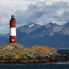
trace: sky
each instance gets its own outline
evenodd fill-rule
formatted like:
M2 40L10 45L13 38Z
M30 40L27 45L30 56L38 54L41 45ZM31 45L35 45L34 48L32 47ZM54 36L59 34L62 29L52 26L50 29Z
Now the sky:
M0 0L0 34L5 34L9 32L9 21L12 14L14 14L17 21L17 27L18 27L24 24L30 23L34 23L41 24L41 25L49 23L50 21L54 23L60 24L61 25L67 22L68 20L69 22L69 0Z

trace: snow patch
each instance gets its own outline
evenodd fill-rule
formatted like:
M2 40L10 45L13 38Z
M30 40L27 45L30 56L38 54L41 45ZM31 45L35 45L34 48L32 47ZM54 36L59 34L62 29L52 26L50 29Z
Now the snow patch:
M30 26L29 24L29 28L33 27L34 25L35 24L31 24Z

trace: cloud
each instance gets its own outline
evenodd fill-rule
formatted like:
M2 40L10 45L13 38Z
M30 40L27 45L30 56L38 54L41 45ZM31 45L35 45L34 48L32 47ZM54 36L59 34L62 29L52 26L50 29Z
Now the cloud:
M17 16L18 18L17 20L20 18L22 20L21 17L23 18L23 21L20 22L24 24L24 23L30 23L30 22L33 22L33 23L38 23L38 24L46 24L49 23L51 21L58 23L58 24L63 24L68 21L68 18L69 18L68 14L69 14L69 6L67 2L63 2L61 3L61 2L58 2L51 5L46 5L46 3L45 2L40 2L38 3L38 2L35 5L32 4L32 5L29 6L27 10L25 10L25 13L23 13L23 15L20 16ZM20 15L21 13L19 14ZM18 13L17 13L18 14Z
M56 14L59 16L63 16L64 15L64 11L65 10L62 9L58 10Z
M32 22L41 24L45 24L49 22L50 21L51 21L55 22L59 24L63 24L65 22L69 20L69 15L68 17L69 13L69 0L0 0L0 34L4 33L4 34L10 31L9 30L8 27L9 29L9 22L11 14L14 14L17 20L17 26L19 26L23 24Z

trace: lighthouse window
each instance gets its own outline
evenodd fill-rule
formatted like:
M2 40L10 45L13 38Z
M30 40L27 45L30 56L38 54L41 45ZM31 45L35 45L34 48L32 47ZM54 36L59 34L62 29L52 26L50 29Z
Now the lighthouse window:
M14 41L14 39L11 40Z

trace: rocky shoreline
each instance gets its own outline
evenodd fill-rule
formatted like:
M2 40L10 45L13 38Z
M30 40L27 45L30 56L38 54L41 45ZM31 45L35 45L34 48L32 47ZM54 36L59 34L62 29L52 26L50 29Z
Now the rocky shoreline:
M17 63L21 64L25 63L23 64L28 63L52 63L64 61L69 61L69 55L60 51L60 50L54 48L50 48L46 46L34 46L31 48L25 48L24 46L17 44L7 44L1 47L0 48L0 64L7 63Z

